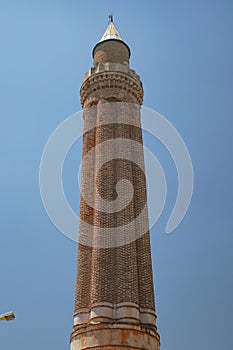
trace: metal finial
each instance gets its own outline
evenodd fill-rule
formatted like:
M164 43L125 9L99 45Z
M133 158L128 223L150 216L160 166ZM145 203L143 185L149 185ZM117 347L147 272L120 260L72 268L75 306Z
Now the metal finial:
M113 22L113 15L112 14L113 13L109 14L108 18L109 16L109 22Z

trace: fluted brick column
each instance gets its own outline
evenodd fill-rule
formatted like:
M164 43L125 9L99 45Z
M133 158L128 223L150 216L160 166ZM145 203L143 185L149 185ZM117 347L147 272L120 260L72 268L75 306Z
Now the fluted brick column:
M74 325L71 337L71 350L86 349L138 349L159 350L159 336L157 332L154 297L149 231L142 137L140 118L140 108L143 98L143 89L138 75L128 67L129 50L126 44L117 39L106 39L94 48L94 67L85 75L80 92L84 121L83 149L82 184L80 207L80 215L81 221L79 231L78 264L74 320ZM127 181L123 184L125 193L133 190L132 198L120 197L116 186L123 180ZM101 208L101 199L105 200L105 208Z

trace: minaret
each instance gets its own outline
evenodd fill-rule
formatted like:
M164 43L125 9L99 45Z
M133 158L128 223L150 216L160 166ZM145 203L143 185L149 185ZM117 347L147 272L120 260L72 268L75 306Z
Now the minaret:
M153 284L147 204L141 124L140 123L140 110L143 98L143 88L139 77L129 66L130 50L118 32L110 14L108 28L93 50L94 65L84 77L80 92L84 121L82 177L78 255L78 265L73 330L71 336L71 350L98 349L126 349L160 350L160 339L157 332Z

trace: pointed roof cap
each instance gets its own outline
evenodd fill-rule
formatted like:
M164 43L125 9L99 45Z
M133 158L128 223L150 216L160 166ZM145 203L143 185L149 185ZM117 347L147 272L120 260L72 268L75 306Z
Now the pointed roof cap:
M129 51L129 56L130 54L130 50L127 44L126 44L116 28L113 22L113 15L111 14L107 17L109 17L109 23L107 28L105 32L100 40L95 46L93 49L93 58L94 56L94 52L97 46L103 42L107 41L111 41L114 40L122 42L128 49Z
M111 13L109 16L109 24L104 34L99 42L101 42L107 40L115 39L117 40L124 41L123 39L116 28L113 22L113 17Z

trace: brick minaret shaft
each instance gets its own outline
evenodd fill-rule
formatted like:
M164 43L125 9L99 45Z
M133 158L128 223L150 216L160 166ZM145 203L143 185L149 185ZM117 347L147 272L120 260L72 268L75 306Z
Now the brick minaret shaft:
M82 170L82 190L80 204L80 215L81 221L79 230L78 267L73 331L71 335L71 350L92 349L139 349L158 350L160 342L155 322L156 322L148 219L145 176L142 170L144 166L140 117L140 108L143 98L143 88L138 75L129 68L130 51L115 27L110 16L109 25L102 39L93 49L94 66L84 77L80 92L84 118L83 153L83 161L90 151L95 153L91 161L83 163ZM132 184L134 192L132 200L122 210L110 211L103 211L87 202L83 192L95 203L95 190L110 205L118 196L116 185L122 179L126 179ZM141 168L136 164L128 159L128 154L134 154L135 150L130 144L127 148L119 143L115 146L111 146L111 142L121 139L137 142L139 146L136 157L142 165ZM104 151L110 159L98 170L98 166L101 156L96 149L104 142L110 142ZM108 228L115 232L115 236L109 236ZM104 234L99 241L99 233L101 229ZM123 238L119 241L118 237L123 230ZM94 185L94 192L89 188ZM115 155L120 151L121 157ZM128 225L125 233L123 229ZM144 214L140 216L145 207Z

